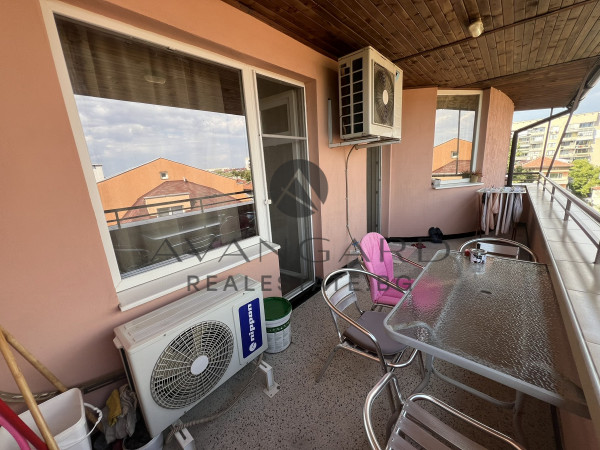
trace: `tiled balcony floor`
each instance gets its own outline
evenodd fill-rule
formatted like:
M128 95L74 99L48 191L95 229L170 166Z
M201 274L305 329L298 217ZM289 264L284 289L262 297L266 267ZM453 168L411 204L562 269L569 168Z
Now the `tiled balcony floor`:
M208 423L188 427L199 449L369 449L362 421L362 407L367 393L380 377L380 369L376 364L346 352L338 352L320 383L315 383L315 377L337 340L329 312L320 294L317 294L292 311L292 343L289 348L279 354L265 354L264 360L273 367L275 379L281 386L280 392L270 399L263 392L262 380L259 373L235 406L218 418ZM489 425L509 435L513 434L510 412L494 406L435 378L425 391L436 396ZM556 449L550 406L528 396L524 406L523 425L529 448ZM211 415L228 404L233 396L242 389L252 372L253 364L249 365L181 419L185 422ZM512 390L440 362L439 366L447 373L502 399L513 400ZM402 393L409 393L421 379L417 364L399 371ZM380 424L379 435L383 435L383 425L389 414L389 406L386 397L381 397L375 410L375 423ZM424 262L445 245L426 242L421 255ZM363 282L361 300L368 305L370 301ZM174 439L164 447L171 450L180 448ZM447 242L454 250L463 242L456 240ZM403 264L401 273L409 273L412 269ZM417 259L419 253L413 253L413 259Z

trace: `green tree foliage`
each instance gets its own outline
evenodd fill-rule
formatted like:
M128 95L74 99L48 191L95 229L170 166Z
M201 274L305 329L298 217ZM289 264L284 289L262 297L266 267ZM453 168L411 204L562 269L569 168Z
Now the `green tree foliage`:
M251 171L248 169L220 169L213 172L216 174L230 178L238 179L242 179L248 182L251 181Z
M571 179L570 185L569 185L572 192L579 197L583 198L589 196L591 188L600 184L600 167L592 165L589 161L582 159L573 161L573 165L569 172L569 176Z

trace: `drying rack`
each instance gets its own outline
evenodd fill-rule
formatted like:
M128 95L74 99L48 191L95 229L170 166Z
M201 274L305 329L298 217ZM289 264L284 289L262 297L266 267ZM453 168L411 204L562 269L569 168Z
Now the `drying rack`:
M511 233L512 239L514 239L516 234L516 227L513 218L513 212L511 209L513 207L516 194L522 196L526 191L525 187L519 186L511 187L492 187L482 188L477 190L478 198L478 209L476 230L479 236L493 234L496 236L503 234L502 229L506 229L507 225L507 221L511 221L507 232ZM487 226L483 227L482 225L484 209L484 202L483 198L484 194L500 194L499 205L499 209L496 217L494 230L489 230Z

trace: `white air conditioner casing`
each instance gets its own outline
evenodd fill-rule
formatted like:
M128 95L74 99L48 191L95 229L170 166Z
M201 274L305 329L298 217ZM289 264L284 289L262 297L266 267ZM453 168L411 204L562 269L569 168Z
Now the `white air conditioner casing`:
M374 136L401 139L402 85L403 71L371 47L367 47L338 59L339 71L338 75L339 87L340 137L344 139L349 139Z
M261 284L240 274L219 283L210 285L208 289L197 292L115 328L115 344L120 351L131 386L135 390L147 428L152 436L156 436L266 349L267 340Z

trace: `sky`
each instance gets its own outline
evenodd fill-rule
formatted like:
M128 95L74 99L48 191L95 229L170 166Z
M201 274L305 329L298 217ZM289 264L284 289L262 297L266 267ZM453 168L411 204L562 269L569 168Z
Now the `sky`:
M459 111L457 110L437 109L436 114L435 134L434 147L456 137L458 126ZM473 111L461 111L460 116L460 139L472 142L473 138L473 131L475 112Z
M579 106L575 112L575 114L589 112L595 112L600 111L600 82L598 82L587 94L584 99L580 102ZM514 113L513 122L541 119L550 116L550 109L543 109L541 110L518 111ZM558 112L563 109L558 109L553 112Z
M76 95L76 101L92 164L102 164L104 174L106 178L161 157L202 169L227 168L245 168L248 149L246 122L244 116L155 105Z

